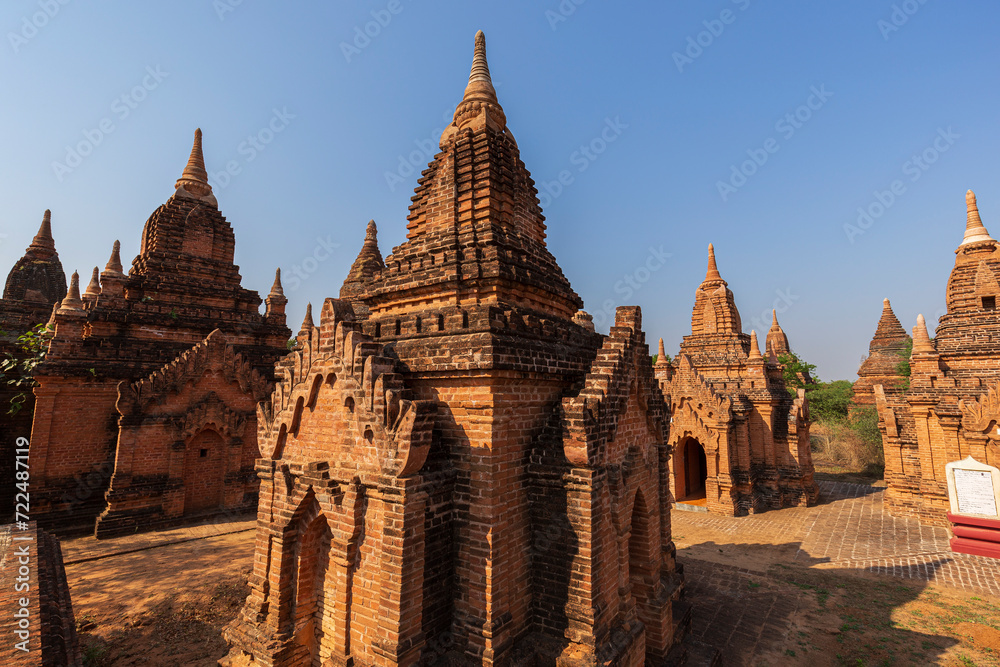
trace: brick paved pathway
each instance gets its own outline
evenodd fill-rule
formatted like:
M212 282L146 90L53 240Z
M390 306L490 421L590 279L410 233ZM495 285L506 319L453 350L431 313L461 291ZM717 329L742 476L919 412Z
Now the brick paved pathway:
M673 530L682 562L686 548L695 559L714 555L703 547L706 543L723 554L741 549L738 545L781 545L797 547L790 559L791 549L771 550L739 564L748 571L764 572L775 563L786 563L826 569L861 569L899 577L923 580L972 592L1000 596L1000 561L983 557L952 553L948 545L949 535L947 528L926 526L912 519L891 517L883 508L884 488L833 482L820 482L821 504L810 508L791 508L740 518L722 517L704 513L673 510ZM723 562L732 563L731 558L719 558Z

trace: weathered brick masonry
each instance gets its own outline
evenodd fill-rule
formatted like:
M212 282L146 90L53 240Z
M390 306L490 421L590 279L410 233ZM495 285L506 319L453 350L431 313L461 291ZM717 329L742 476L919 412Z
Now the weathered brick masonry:
M3 618L4 640L0 645L0 664L48 667L83 667L69 589L58 539L37 528L36 522L30 522L24 531L12 524L0 526L0 614ZM26 630L26 635L17 634Z
M652 370L637 308L620 308L609 337L596 334L581 302L545 245L545 225L536 194L490 80L483 35L479 32L468 87L434 159L422 174L410 208L407 240L382 261L373 224L338 299L326 299L316 326L308 312L295 350L278 364L275 394L258 412L261 487L254 569L247 606L225 634L231 646L229 665L390 665L443 664L519 665L661 664L679 637L678 625L686 618L670 529L668 412Z
M655 367L660 386L669 403L671 416L670 441L672 449L669 477L671 491L677 500L703 501L710 511L735 516L788 506L813 504L818 498L810 450L808 404L802 389L794 399L788 394L776 355L789 351L788 341L775 316L765 344L770 358L761 355L755 332L745 335L731 289L718 272L713 245L709 246L707 276L697 290L692 319L692 333L684 338L674 364L667 363L660 341L660 354Z
M139 255L133 260L128 276L123 272L117 240L104 272L96 271L88 288L81 296L78 275L52 318L55 329L45 361L37 369L36 403L31 435L32 509L41 524L62 530L92 530L99 514L97 534L102 536L166 525L189 517L255 507L257 485L252 462L257 456L255 403L266 396L275 360L285 352L290 331L285 325L284 307L287 302L277 277L263 316L258 311L261 300L257 293L242 287L239 269L233 262L235 237L207 182L199 130L187 165L173 195L145 222Z
M971 190L966 193L967 215L966 232L956 252L956 262L948 281L946 295L947 313L940 318L934 341L930 339L922 314L913 330L913 348L910 360L911 373L909 389L901 395L876 384L874 389L884 444L888 487L885 503L894 515L914 515L927 524L947 525L946 514L949 507L945 464L971 456L990 465L1000 465L997 426L1000 422L1000 311L996 310L1000 291L1000 249L982 223L974 194Z
M50 211L45 211L41 225L22 258L17 261L8 275L0 305L0 360L10 355L19 360L27 357L17 340L19 336L48 321L54 306L66 296L66 279L52 236ZM14 450L18 438L29 439L34 406L34 395L29 386L11 386L6 383L14 374L8 374L0 386L0 517L10 517L14 506ZM15 412L11 412L14 401L21 407Z

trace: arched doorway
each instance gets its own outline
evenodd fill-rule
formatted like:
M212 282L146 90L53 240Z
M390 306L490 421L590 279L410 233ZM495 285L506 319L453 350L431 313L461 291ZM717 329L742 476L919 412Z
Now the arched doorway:
M706 452L697 439L688 438L684 443L681 461L682 469L679 476L683 484L683 495L679 494L678 502L683 502L691 504L703 504L706 496L707 464Z
M205 429L197 434L188 441L185 451L183 481L185 491L184 514L187 515L221 508L224 496L225 455L223 438L213 430Z
M300 534L297 550L297 566L295 596L295 634L297 642L307 647L311 657L310 666L320 667L333 653L335 635L333 631L334 605L337 590L330 562L332 532L324 515L318 514Z

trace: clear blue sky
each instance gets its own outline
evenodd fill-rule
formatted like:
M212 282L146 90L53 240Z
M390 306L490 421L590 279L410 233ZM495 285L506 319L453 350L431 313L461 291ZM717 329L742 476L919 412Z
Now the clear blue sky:
M816 365L821 379L853 378L887 296L908 330L920 311L934 327L964 225L966 188L976 190L986 227L1000 234L1000 125L997 121L1000 5L990 1L850 0L834 3L748 0L687 3L613 3L607 0L437 2L283 3L254 0L188 0L165 3L7 0L0 11L0 116L4 158L0 163L0 267L5 274L27 246L45 208L52 208L55 240L67 273L105 265L114 238L120 239L126 265L137 254L143 221L172 193L199 125L205 133L205 155L222 211L234 225L244 286L266 293L276 266L309 274L294 289L286 277L290 326L297 328L307 302L335 296L363 240L367 219L377 220L384 255L404 240L408 197L467 81L476 29L485 30L492 75L525 163L539 184L572 179L557 196L543 197L550 249L598 322L605 305L639 304L651 346L660 335L672 355L689 329L695 289L704 276L707 244L714 241L722 274L734 292L746 329L766 327L775 301L794 350ZM886 190L894 199L851 243L845 229ZM263 130L266 143L259 151L246 141ZM66 150L82 143L87 155L75 160ZM220 175L231 161L238 173L227 180ZM420 167L410 173L404 164L411 154ZM911 162L926 151L933 164ZM733 165L752 175L733 178Z

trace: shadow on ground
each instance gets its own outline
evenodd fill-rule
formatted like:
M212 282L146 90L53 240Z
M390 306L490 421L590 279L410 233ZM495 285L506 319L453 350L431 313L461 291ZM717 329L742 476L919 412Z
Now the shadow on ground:
M794 566L786 563L799 551L800 543L773 544L719 544L706 541L678 551L678 562L684 566L687 599L694 603L691 633L699 640L721 648L725 665L891 665L940 664L946 652L960 642L947 634L918 631L899 618L896 610L921 598L927 582L871 574L862 570L810 569L828 560L799 556Z

